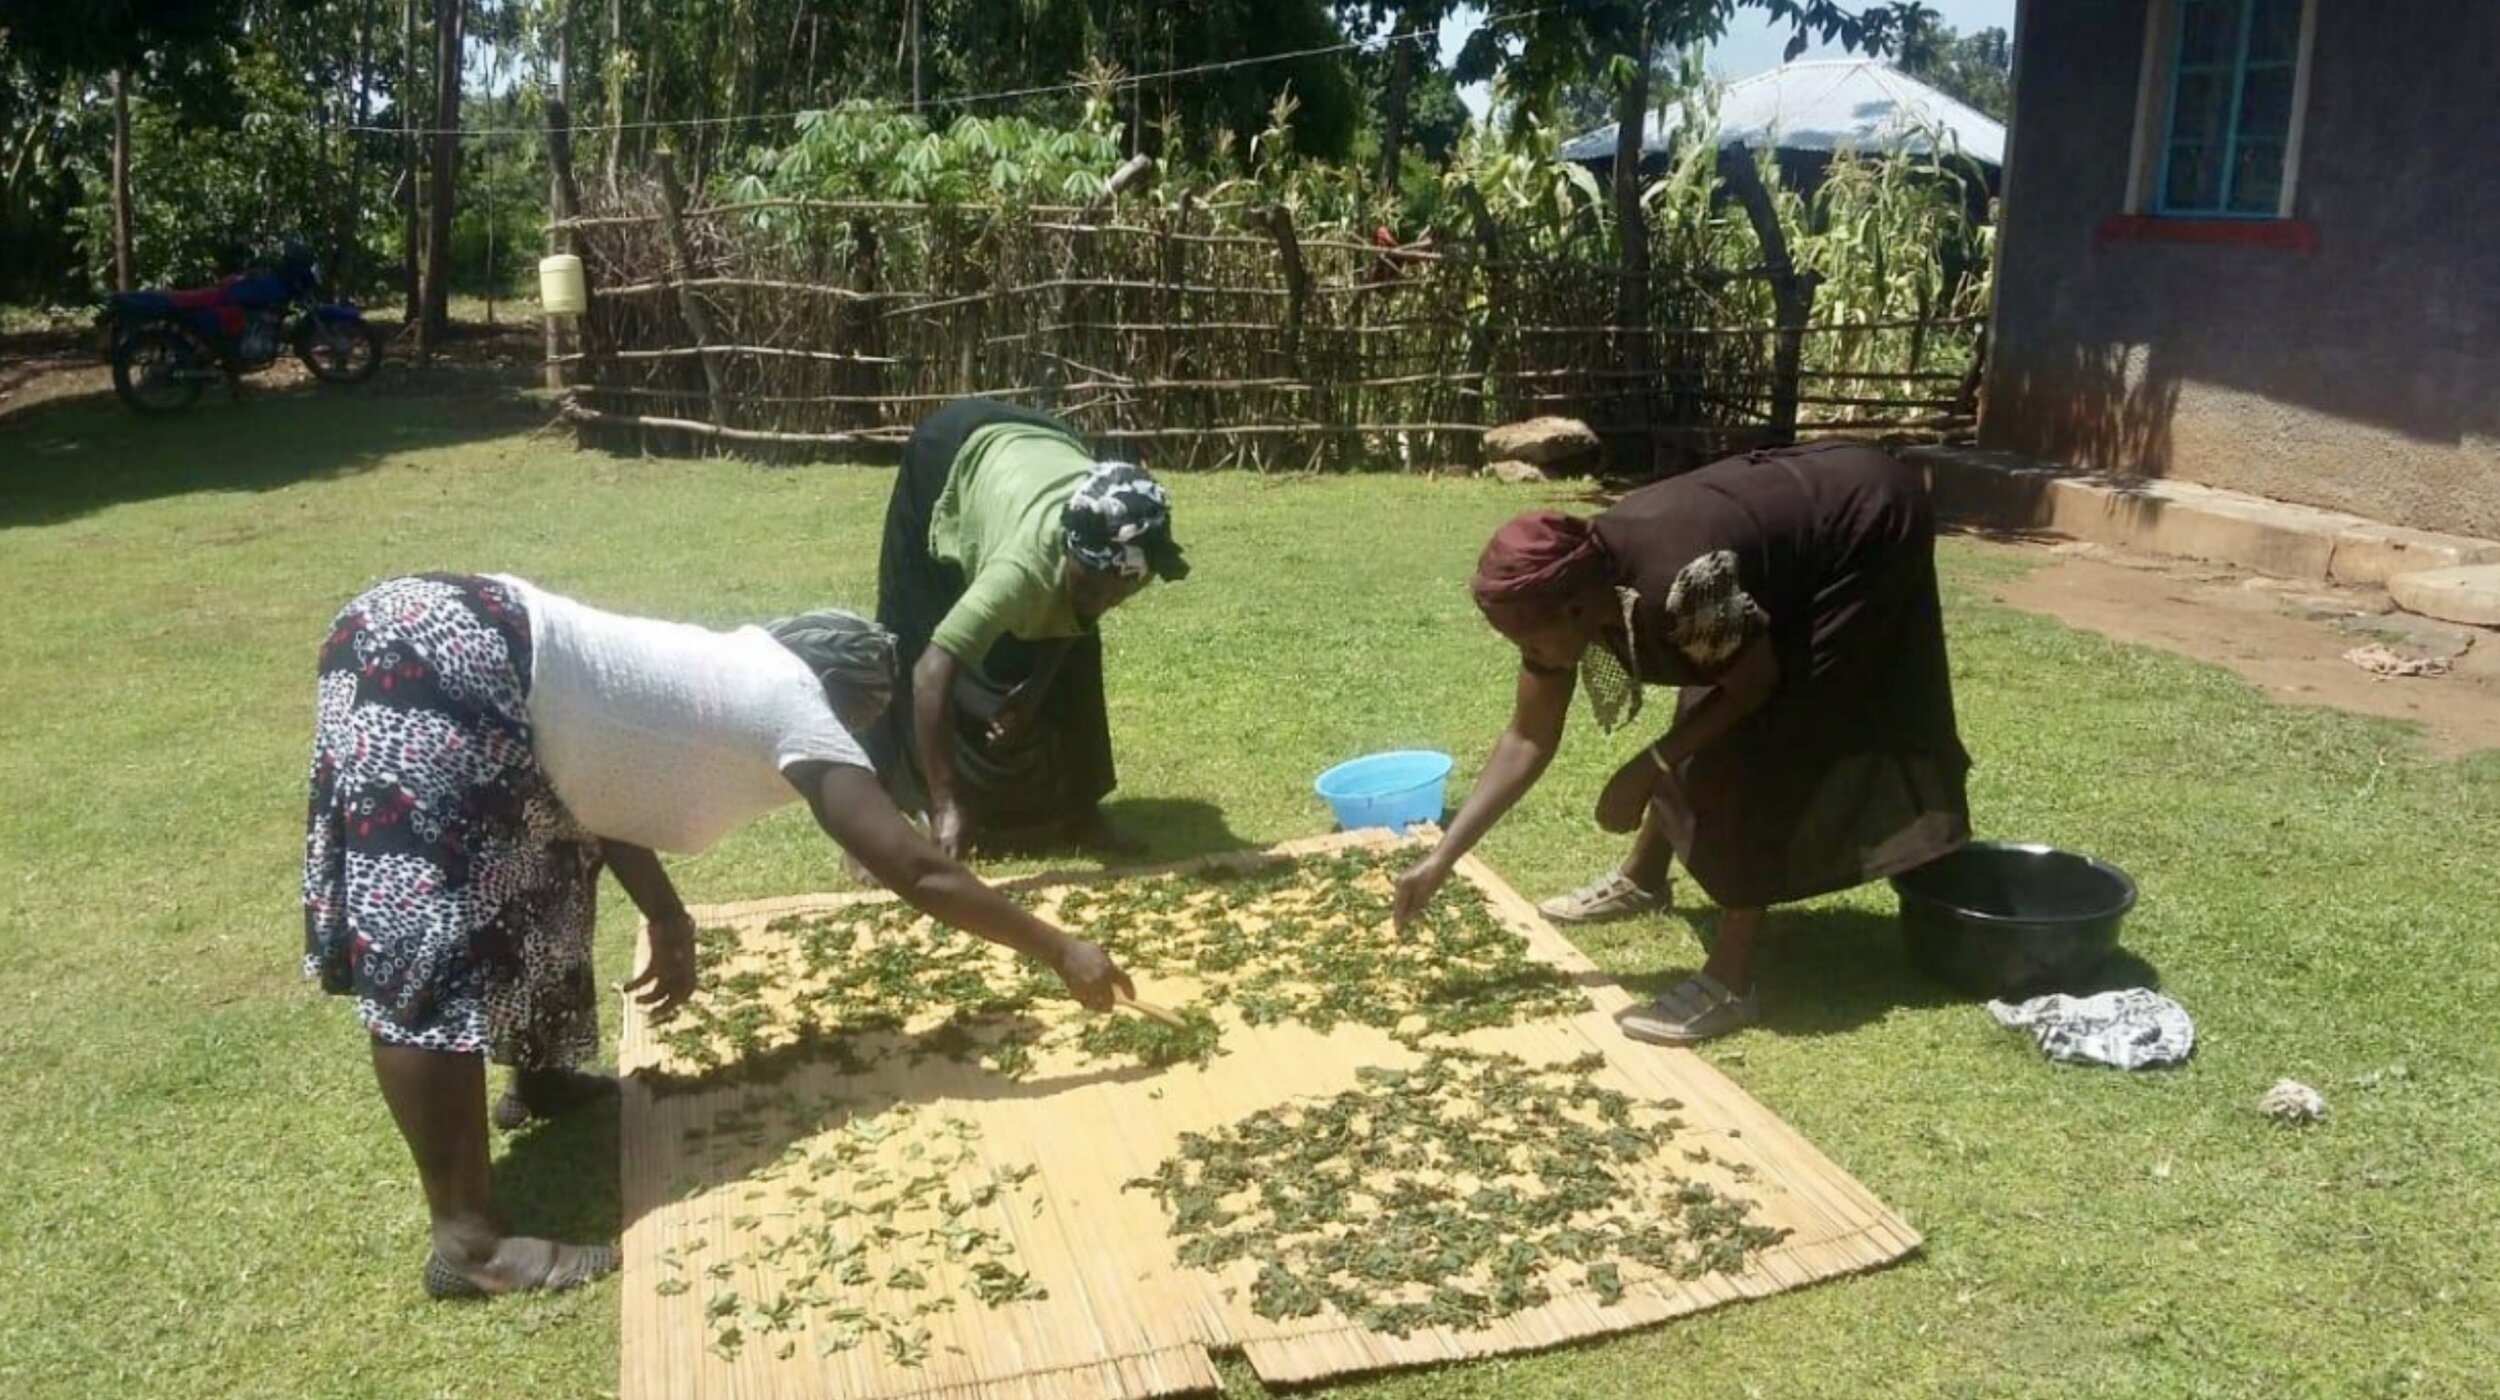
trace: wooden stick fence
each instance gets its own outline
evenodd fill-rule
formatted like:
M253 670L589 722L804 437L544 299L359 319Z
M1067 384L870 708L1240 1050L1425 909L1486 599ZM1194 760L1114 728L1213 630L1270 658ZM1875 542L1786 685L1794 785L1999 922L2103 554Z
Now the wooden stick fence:
M1483 427L1543 412L1582 418L1606 436L1617 468L1631 471L1763 441L1790 410L1799 436L1841 432L1931 436L1968 430L1977 318L1892 316L1851 324L1781 325L1770 277L1761 269L1658 267L1647 281L1646 327L1628 329L1612 252L1550 227L1502 226L1478 206L1465 227L1436 228L1428 246L1384 249L1339 226L1306 227L1281 205L1181 199L1085 207L934 206L796 199L703 203L663 178L550 228L579 248L595 291L583 351L550 357L567 378L568 415L586 437L614 446L807 457L891 446L933 405L965 394L1011 398L1059 411L1089 437L1144 446L1154 465L1435 469L1476 464Z

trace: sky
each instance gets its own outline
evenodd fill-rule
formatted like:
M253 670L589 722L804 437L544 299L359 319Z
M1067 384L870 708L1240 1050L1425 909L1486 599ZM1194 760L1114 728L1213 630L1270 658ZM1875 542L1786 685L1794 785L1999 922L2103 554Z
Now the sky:
M1712 47L1708 61L1713 74L1725 79L1743 78L1779 65L1791 31L1758 10L1740 9L1725 39ZM1925 0L1945 24L1963 33L1992 26L2012 30L2016 0ZM1443 62L1453 62L1461 46L1481 23L1487 7L1461 9L1442 24L1440 36ZM1483 116L1491 97L1482 84L1461 90L1462 98L1476 115ZM1847 56L1845 49L1816 43L1802 57L1809 59ZM1533 7L1535 0L1492 0L1493 11Z

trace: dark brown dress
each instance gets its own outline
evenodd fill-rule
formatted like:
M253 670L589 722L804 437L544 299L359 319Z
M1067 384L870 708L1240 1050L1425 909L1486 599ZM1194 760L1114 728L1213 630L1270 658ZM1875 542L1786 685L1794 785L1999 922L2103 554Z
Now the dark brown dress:
M1878 450L1851 443L1819 443L1736 456L1632 492L1594 521L1626 596L1638 679L1684 687L1678 711L1691 707L1741 646L1767 636L1780 676L1769 702L1684 765L1656 802L1680 861L1715 903L1741 908L1798 900L1895 874L1946 853L1967 840L1966 755L1956 731L1934 558L1933 510L1919 473Z

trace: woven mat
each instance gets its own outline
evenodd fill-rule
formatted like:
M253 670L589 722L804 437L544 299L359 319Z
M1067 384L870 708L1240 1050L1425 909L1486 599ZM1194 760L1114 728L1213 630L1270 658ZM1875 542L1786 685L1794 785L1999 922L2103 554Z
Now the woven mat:
M1755 1203L1754 1220L1788 1232L1740 1272L1685 1280L1627 1275L1614 1302L1553 1277L1551 1301L1469 1333L1428 1327L1401 1338L1365 1329L1332 1312L1281 1322L1253 1314L1245 1275L1183 1268L1160 1202L1126 1185L1172 1157L1183 1133L1207 1133L1287 1100L1328 1096L1355 1087L1361 1067L1412 1067L1421 1057L1383 1031L1343 1024L1323 1036L1295 1023L1251 1028L1223 1010L1223 1052L1206 1065L1162 1069L1040 1060L1019 1080L953 1059L882 1056L864 1070L802 1060L772 1087L708 1080L658 1093L648 1078L629 1078L622 1110L624 1241L621 1400L958 1397L962 1400L1123 1400L1217 1389L1210 1352L1239 1351L1265 1382L1287 1384L1534 1349L1626 1330L1893 1262L1918 1248L1918 1234L1786 1125L1695 1054L1628 1043L1610 1019L1631 1000L1491 871L1471 858L1460 869L1538 957L1587 988L1586 1012L1466 1035L1464 1044L1546 1065L1601 1054L1596 1081L1643 1101L1675 1101L1683 1127L1658 1170L1712 1182ZM898 1263L871 1247L862 1259L872 1284L840 1300L885 1318L921 1312L910 1343L830 1337L822 1320L748 1332L739 1346L718 1348L721 1298L771 1299L821 1269L795 1257L765 1262L734 1246L798 1210L772 1169L842 1143L858 1114L892 1135L851 1151L903 1173L934 1162L960 1200L989 1200L965 1215L1046 1298L929 1312L933 1299L970 1295L969 1263L947 1254ZM872 896L815 896L695 909L699 924L737 926L745 948L773 957L772 919L838 908ZM622 1059L628 1073L671 1063L655 1029L627 1004ZM1276 847L1285 856L1388 843L1382 833L1354 833ZM1094 876L1021 882L1029 896ZM1147 999L1180 1000L1166 978L1139 989Z

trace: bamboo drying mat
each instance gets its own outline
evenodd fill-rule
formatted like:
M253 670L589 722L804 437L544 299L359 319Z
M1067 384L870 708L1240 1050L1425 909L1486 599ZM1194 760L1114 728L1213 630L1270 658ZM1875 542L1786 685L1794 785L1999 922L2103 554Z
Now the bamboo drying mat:
M1461 1037L1468 1049L1510 1052L1535 1065L1602 1053L1598 1082L1641 1099L1680 1101L1678 1147L1706 1146L1715 1160L1699 1167L1673 1152L1671 1169L1757 1203L1753 1220L1791 1232L1740 1273L1682 1281L1626 1275L1621 1299L1605 1305L1583 1286L1551 1275L1552 1301L1469 1334L1428 1327L1402 1339L1366 1330L1333 1313L1274 1323L1251 1312L1244 1276L1204 1273L1178 1265L1161 1205L1124 1185L1172 1156L1182 1132L1207 1132L1284 1101L1352 1089L1361 1066L1409 1067L1421 1058L1378 1029L1344 1024L1323 1036L1297 1024L1251 1028L1223 1009L1224 1051L1206 1067L1106 1070L1038 1062L1030 1079L1010 1082L974 1064L893 1056L846 1080L830 1066L802 1066L784 1086L871 1107L888 1099L918 1104L919 1121L969 1120L984 1167L1035 1166L1033 1209L1001 1207L991 1222L1013 1237L1017 1264L1048 1290L1049 1298L991 1309L969 1301L929 1322L934 1343L921 1365L897 1365L873 1344L822 1356L804 1331L784 1359L774 1338L752 1338L731 1358L712 1351L705 1313L710 1281L664 1297L657 1284L687 1267L676 1252L700 1240L717 1251L738 1217L771 1208L731 1170L688 1145L747 1101L738 1083L663 1095L629 1077L621 1112L625 1231L620 1400L905 1400L1128 1400L1217 1389L1210 1351L1239 1350L1265 1382L1284 1384L1534 1349L1629 1329L1893 1262L1919 1248L1919 1235L1793 1130L1696 1055L1625 1041L1611 1017L1633 1001L1488 868L1470 858L1459 869L1539 957L1587 986L1588 1010ZM700 924L736 924L752 948L773 916L820 912L877 895L798 897L694 910ZM628 1074L666 1061L651 1026L627 1003L621 1059ZM1295 856L1390 842L1376 831L1285 844L1274 853ZM793 1126L777 1146L842 1130L838 1115ZM775 1285L757 1265L722 1283L754 1297ZM1184 1002L1166 978L1139 988L1145 998ZM1103 878L1048 876L1021 883L1029 889Z

